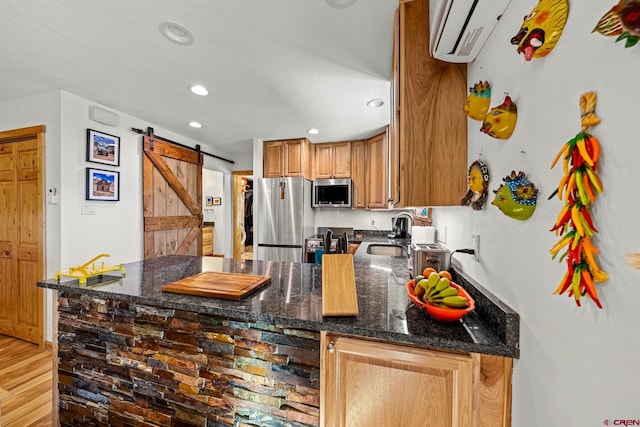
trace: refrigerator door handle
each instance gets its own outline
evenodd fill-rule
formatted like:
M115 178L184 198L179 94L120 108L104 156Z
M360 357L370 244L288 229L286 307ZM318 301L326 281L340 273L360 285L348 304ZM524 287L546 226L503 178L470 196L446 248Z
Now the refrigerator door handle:
M280 199L283 200L285 199L285 187L286 185L284 181L281 181L280 184Z

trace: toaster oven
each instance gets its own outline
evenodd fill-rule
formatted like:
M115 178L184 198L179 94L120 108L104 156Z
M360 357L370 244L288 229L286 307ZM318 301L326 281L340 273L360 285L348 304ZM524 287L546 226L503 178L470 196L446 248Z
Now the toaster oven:
M418 244L412 243L410 246L410 253L412 260L412 269L413 277L420 275L423 270L428 267L434 268L437 271L448 270L450 266L450 257L451 253L448 249L437 244Z

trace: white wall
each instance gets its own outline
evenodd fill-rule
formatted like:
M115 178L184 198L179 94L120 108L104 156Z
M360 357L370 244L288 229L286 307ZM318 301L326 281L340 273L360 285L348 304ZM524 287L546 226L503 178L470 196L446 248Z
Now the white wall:
M223 196L224 192L224 174L220 172L208 170L203 168L202 173L202 184L203 214L205 222L215 222L214 237L213 245L215 254L224 253L226 246L226 233L224 232L227 227L226 224L229 220L225 213L224 205L231 203L231 200ZM213 197L222 197L222 205L206 206L206 198L210 196Z
M640 252L640 230L637 219L640 202L637 197L640 121L640 88L637 83L637 72L640 68L640 47L626 48L613 38L590 33L598 20L615 2L571 2L569 20L557 47L545 58L524 62L510 42L535 2L512 2L480 56L468 68L468 85L484 79L492 84L492 107L502 102L504 92L508 92L516 103L519 115L515 133L506 141L497 140L479 132L480 123L469 119L469 164L481 155L491 172L490 190L496 190L511 170L523 170L540 190L537 207L530 220L522 222L508 218L490 203L495 195L491 193L484 210L479 212L466 207L434 208L434 225L447 227L447 246L451 249L470 247L472 233L480 233L480 264L475 263L468 254L455 256L472 276L515 309L521 317L521 358L515 362L513 389L513 426L599 426L604 420L629 419L640 420L640 399L638 357L640 353L640 312L635 305L640 299L640 272L625 261L626 253ZM598 197L592 212L600 232L593 242L602 250L597 259L610 278L607 283L596 285L604 310L583 298L583 308L576 307L572 298L552 294L566 270L566 264L550 260L549 250L558 238L549 231L562 205L559 199L547 200L562 175L561 165L549 170L550 162L562 145L580 131L579 97L589 90L598 94L596 113L603 122L590 131L601 140L603 150L599 171L606 191Z

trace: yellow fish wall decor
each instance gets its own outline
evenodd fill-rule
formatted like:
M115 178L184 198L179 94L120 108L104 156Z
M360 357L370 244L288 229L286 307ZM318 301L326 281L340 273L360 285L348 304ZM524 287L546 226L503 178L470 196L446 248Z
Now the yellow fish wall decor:
M617 36L616 42L625 40L625 48L631 47L637 44L640 39L640 1L636 0L621 0L614 6L601 18L592 32L597 32L605 36Z
M484 119L480 131L498 139L508 139L512 134L515 128L517 120L517 106L507 94L502 104L490 110Z
M544 57L550 53L556 45L562 33L566 23L568 15L569 5L567 0L540 0L527 16L524 17L524 21L517 35L510 40L512 44L517 46L517 52L524 54L525 61L530 61L533 57L540 58Z
M490 106L491 91L491 87L489 83L480 81L468 90L470 91L463 107L463 110L468 117L475 120L483 120L486 116Z

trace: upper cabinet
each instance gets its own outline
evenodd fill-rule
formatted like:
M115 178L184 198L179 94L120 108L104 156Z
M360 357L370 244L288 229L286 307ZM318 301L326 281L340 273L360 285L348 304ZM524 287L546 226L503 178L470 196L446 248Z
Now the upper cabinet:
M265 141L263 149L263 175L265 178L284 177L293 177L302 176L307 178L311 178L310 172L312 163L310 158L311 154L310 143L306 138L299 139L272 141Z
M391 191L390 198L395 207L426 206L447 206L458 205L466 190L467 160L467 118L462 109L466 98L466 64L454 64L436 60L429 55L429 0L415 0L400 4L396 21L396 39L394 53L394 87L392 92L395 112L391 126L390 146L391 168L390 173Z
M366 140L366 168L365 172L367 189L366 188L367 198L367 208L388 208L388 183L387 179L388 175L388 141L386 133L383 133Z
M314 144L314 150L315 152L314 161L315 179L344 178L350 178L352 173L351 156L351 142L340 142L338 143L326 143Z

